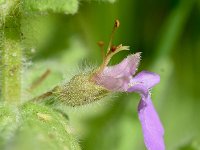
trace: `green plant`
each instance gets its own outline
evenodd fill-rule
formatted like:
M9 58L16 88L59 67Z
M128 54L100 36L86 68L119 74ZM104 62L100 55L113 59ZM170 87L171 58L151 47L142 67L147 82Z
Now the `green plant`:
M31 47L37 43L41 43L36 31L41 27L40 21L45 21L46 17L48 21L48 16L60 13L67 15L76 13L78 9L79 0L60 0L62 1L52 0L37 1L27 0L0 0L0 41L1 43L0 48L1 72L1 87L0 124L0 149L17 149L21 150L26 149L33 149L31 150L42 149L76 150L80 149L78 142L74 137L70 129L68 118L62 113L50 107L25 101L29 101L34 94L29 88L35 88L29 84L24 84L27 61L24 61L32 57L30 53L26 51L30 48L32 53L35 50ZM30 75L31 80L38 75L32 72L33 77ZM48 91L48 86L44 89ZM26 95L28 89L29 95Z

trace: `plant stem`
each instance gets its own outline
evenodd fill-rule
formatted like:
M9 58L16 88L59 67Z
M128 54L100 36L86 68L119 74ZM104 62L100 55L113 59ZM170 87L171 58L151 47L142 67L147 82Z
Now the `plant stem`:
M20 41L20 14L19 9L17 5L19 1L8 1L9 5L7 4L6 6L11 8L9 8L4 9L7 11L1 10L1 21L0 25L1 43L1 92L2 100L10 104L16 104L20 102L21 96L21 82L22 62L22 51Z
M20 101L21 93L21 68L22 66L21 61L21 57L22 57L20 45L16 41L9 39L5 39L4 42L4 44L2 52L2 65L3 63L2 70L2 80L1 78L2 84L2 96L3 100L9 103L14 102L18 102Z

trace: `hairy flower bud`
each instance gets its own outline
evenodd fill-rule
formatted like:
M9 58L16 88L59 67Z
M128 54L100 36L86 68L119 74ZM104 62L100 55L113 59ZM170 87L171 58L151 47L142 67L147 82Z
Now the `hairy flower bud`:
M108 90L103 87L98 85L91 81L90 82L90 78L91 74L83 73L82 74L76 75L67 83L61 86L57 86L53 91L56 96L61 101L68 105L73 106L75 106L87 104L100 99L106 96L109 92Z
M78 106L86 104L99 100L104 97L110 93L107 89L101 86L90 80L91 76L93 73L89 72L91 73L83 73L76 75L67 83L60 85L56 86L53 90L46 93L33 100L36 101L45 101L45 99L48 99L50 103L62 103L69 106Z

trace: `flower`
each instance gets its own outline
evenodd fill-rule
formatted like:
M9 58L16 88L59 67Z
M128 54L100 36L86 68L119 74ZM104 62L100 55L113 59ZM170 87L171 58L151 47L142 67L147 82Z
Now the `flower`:
M151 97L149 90L160 81L160 77L156 74L151 72L146 71L142 71L130 80L130 84L133 85L126 91L131 92L136 92L140 94L141 98L141 99L138 106L138 113L139 119L141 123L144 137L144 141L146 146L148 150L164 150L165 148L164 140L163 138L164 134L164 130L161 122L152 102Z
M140 58L140 54L142 53L138 53L130 55L121 62L119 64L112 66L108 66L102 65L106 67L100 69L101 71L97 70L97 73L94 74L92 80L97 84L104 87L110 91L115 92L136 92L140 94L141 98L141 99L138 106L138 113L139 119L141 123L144 137L144 141L146 146L148 150L163 150L165 149L164 138L163 140L164 130L162 124L152 102L150 93L150 89L158 83L159 83L160 79L159 75L156 74L151 72L145 71L143 71L139 73L135 76L133 78L133 76L137 70L137 68L139 64ZM127 47L124 48L127 49Z
M117 65L112 66L108 66L110 59L117 53L123 50L129 50L129 46L122 46L122 43L118 46L112 46L112 41L115 30L119 27L119 22L120 21L116 20L114 26L111 36L106 55L104 57L103 42L100 42L99 45L101 48L103 56L103 62L101 66L96 70L92 73L90 80L96 84L103 87L111 92L129 92L127 93L135 92L140 94L141 99L138 105L138 114L140 122L141 122L144 139L145 144L148 150L165 150L164 137L163 139L164 133L164 129L162 124L152 102L150 93L150 89L154 86L160 82L160 77L158 74L146 71L143 71L135 75L140 61L140 57L141 53L140 52L135 54L130 55Z
M141 53L138 53L130 55L117 65L112 66L108 66L108 64L113 55L123 50L129 50L129 46L122 46L122 43L118 46L111 46L112 37L111 35L111 40L109 44L108 49L106 56L103 56L103 62L101 66L94 72L91 78L92 81L101 86L112 92L135 92L140 94L141 98L138 107L138 113L139 119L141 123L144 137L144 141L146 146L148 150L164 150L165 146L163 137L164 135L164 130L162 124L156 111L151 100L150 89L158 83L160 82L160 75L147 71L143 71L134 76L140 61L140 57ZM102 47L102 42L101 45Z
M104 97L113 92L125 92L130 93L135 92L140 94L141 98L138 107L138 113L139 119L141 123L144 137L144 141L146 146L148 150L165 150L164 137L164 130L161 122L152 102L150 93L150 89L154 86L159 83L160 79L159 75L148 71L143 71L135 75L140 61L140 57L141 53L132 54L130 55L117 65L112 66L108 66L110 59L117 53L124 50L129 50L129 46L124 46L121 44L117 46L112 46L112 41L115 30L119 27L120 21L116 20L111 36L106 55L104 55L104 51L103 49L104 43L100 42L98 43L101 48L103 56L103 62L101 66L95 70L90 71L86 73L82 73L74 76L68 83L61 85L57 86L50 91L32 100L35 101L39 101L45 99L46 97L48 103L55 103L53 100L56 99L57 101L66 105L75 107L93 102L99 100ZM53 99L51 98L57 97ZM50 102L48 102L49 98Z

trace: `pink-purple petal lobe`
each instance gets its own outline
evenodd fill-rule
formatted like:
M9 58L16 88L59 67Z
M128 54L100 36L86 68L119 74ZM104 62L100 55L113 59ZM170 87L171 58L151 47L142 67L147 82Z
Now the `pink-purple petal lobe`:
M144 139L145 144L148 150L165 150L164 137L163 139L164 134L164 130L162 124L156 111L153 105L151 100L150 95L146 98L141 98L141 100L138 106L138 114L140 122L141 122Z
M130 88L126 91L129 92L137 92L143 95L144 96L148 96L149 90L150 89L154 86L160 82L160 76L158 74L151 72L145 71L143 71L139 73L134 77L130 80L129 86Z
M135 84L130 86L132 87L128 88L127 92L136 92L140 94L142 96L147 97L149 93L149 89L147 89L143 84L137 83L133 83Z
M93 76L93 79L97 84L102 86L106 88L111 91L127 91L130 80L135 73L137 69L140 59L140 53L135 53L137 54L130 55L117 65L105 67L103 71L100 73Z
M131 55L130 55L119 63L119 64L113 66L109 66L104 69L103 74L106 76L111 76L116 78L127 77L134 75L136 71L140 61L140 55L141 53L139 52Z
M159 83L160 79L159 75L156 74L151 72L146 71L142 71L134 77L132 78L130 84L130 88L126 91L129 92L136 92L140 94L141 98L140 102L138 106L138 114L140 122L141 122L144 139L145 144L148 150L165 150L164 137L163 139L164 133L164 129L157 113L152 103L150 95L149 90L158 83Z
M148 89L152 88L154 86L160 82L160 76L157 74L152 72L146 71L141 71L141 72L137 74L134 78L132 78L131 82L136 83L140 83L142 84Z
M125 77L121 78L114 78L110 76L106 76L102 75L101 76L97 76L96 75L95 80L98 85L101 85L107 89L111 91L125 91L122 89L127 89L128 87L129 79Z
M97 84L104 87L109 90L113 92L136 92L140 94L141 98L140 102L138 106L138 114L140 122L141 122L144 139L145 144L148 150L165 150L164 137L163 139L164 134L164 130L162 124L156 111L151 100L149 90L158 83L160 82L160 76L157 74L151 72L145 71L143 71L139 73L134 77L133 76L135 73L137 69L140 59L140 53L135 53L137 54L130 55L121 62L118 64L114 66L109 66L105 67L103 71L97 74L94 74L93 79L93 80Z

